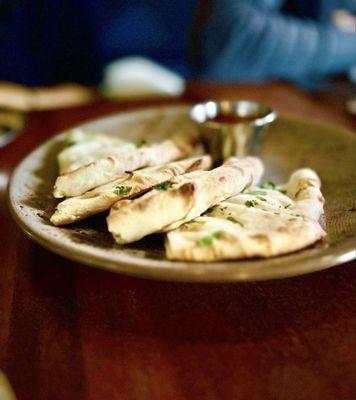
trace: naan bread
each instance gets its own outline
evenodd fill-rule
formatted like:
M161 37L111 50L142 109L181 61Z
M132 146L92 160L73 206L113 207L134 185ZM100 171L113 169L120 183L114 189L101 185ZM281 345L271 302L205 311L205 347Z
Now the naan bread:
M247 157L240 160L233 157L221 166L210 171L197 171L180 176L169 181L160 187L154 189L139 198L132 200L123 200L116 203L107 219L109 231L113 234L117 242L121 244L133 242L151 233L173 229L184 223L198 216L210 207L240 192L246 188L258 182L263 172L262 162L258 158Z
M171 161L183 158L189 154L192 149L188 146L183 146L171 140L166 140L160 144L148 146L129 151L99 159L89 164L68 173L62 175L57 178L53 191L53 195L57 198L78 196L92 189L110 182L125 175L125 171L133 171L141 168L165 164Z
M99 133L86 130L80 128L76 128L68 132L67 132L63 150L57 156L60 174L72 171L82 166L90 163L98 159L112 155L120 155L124 152L131 151L136 149L136 145L116 137L112 137Z
M108 209L119 200L125 198L132 198L147 190L151 187L162 182L191 171L207 169L211 166L211 157L207 155L203 156L187 159L160 166L142 169L137 171L104 185L89 191L80 196L70 198L65 200L58 204L55 212L50 219L54 225L62 225L71 223L85 218Z
M320 181L315 172L309 169L301 169L292 174L288 183L280 188L285 194L276 189L268 189L257 187L252 188L217 205L208 213L191 221L168 233L166 239L166 254L169 259L206 262L233 259L259 257L269 257L296 251L312 244L326 235L318 221L323 212L324 200L320 190Z

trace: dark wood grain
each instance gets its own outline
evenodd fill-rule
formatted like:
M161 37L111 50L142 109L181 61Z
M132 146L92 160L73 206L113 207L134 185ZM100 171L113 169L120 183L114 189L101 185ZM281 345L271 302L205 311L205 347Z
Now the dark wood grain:
M0 366L8 376L19 399L117 399L121 400L152 399L247 399L302 399L348 400L356 397L356 275L351 263L322 272L295 278L268 282L236 284L181 284L150 281L113 274L80 265L48 252L26 238L12 220L7 209L5 189L6 179L20 159L50 135L79 122L112 112L173 101L168 99L142 102L110 103L103 102L85 107L29 114L27 129L20 138L0 151ZM184 101L194 101L209 98L248 98L264 102L282 112L310 117L349 128L356 122L345 112L341 99L306 93L285 84L275 84L234 86L212 85L196 82L190 84Z

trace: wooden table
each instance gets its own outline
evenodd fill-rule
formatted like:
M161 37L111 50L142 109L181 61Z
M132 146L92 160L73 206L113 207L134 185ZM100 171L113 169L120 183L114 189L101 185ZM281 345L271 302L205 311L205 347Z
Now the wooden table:
M46 251L25 237L10 217L6 203L6 180L17 162L47 137L76 123L112 112L174 101L156 100L143 102L109 103L103 102L80 108L30 114L26 131L18 140L0 151L0 366L8 376L19 399L52 399L187 400L234 399L245 400L264 399L287 400L302 399L345 400L356 398L356 274L350 263L318 273L279 281L237 284L183 284L148 281L105 272L77 264ZM196 82L188 87L185 100L195 101L210 98L247 98L265 102L281 112L314 118L350 128L356 123L346 112L340 99L334 97L309 94L285 84L233 86L212 85Z

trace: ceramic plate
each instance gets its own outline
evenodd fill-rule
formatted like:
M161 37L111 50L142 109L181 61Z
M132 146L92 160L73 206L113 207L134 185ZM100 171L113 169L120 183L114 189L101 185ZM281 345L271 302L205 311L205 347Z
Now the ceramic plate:
M45 247L65 257L93 266L127 274L165 280L188 281L251 281L289 277L324 269L350 260L354 256L355 214L353 201L355 197L356 148L355 137L351 132L287 117L280 117L270 128L263 140L259 154L267 167L264 179L283 183L294 169L305 167L310 167L317 171L322 181L322 188L326 201L323 224L328 233L327 239L299 252L269 259L207 263L172 262L165 259L162 236L153 235L131 245L121 246L116 244L106 228L105 215L101 214L86 220L64 227L55 227L48 221L57 203L50 193L57 174L56 155L61 147L64 134L54 136L26 157L13 172L9 188L10 208L19 225L31 238ZM153 140L162 139L180 131L188 131L196 135L196 127L189 119L187 106L171 106L114 115L91 122L81 126L134 141L142 139Z

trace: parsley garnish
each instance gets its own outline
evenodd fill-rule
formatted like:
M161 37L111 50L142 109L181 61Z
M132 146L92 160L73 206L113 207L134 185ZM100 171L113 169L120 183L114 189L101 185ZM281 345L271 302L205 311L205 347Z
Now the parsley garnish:
M290 207L292 204L287 204L284 208L286 209Z
M69 141L68 140L65 144L66 149L68 147L70 147L76 144L77 144L77 142L72 140Z
M278 189L278 191L282 192L281 193L286 195L287 194L287 190L282 189Z
M219 239L222 237L223 233L222 231L217 231L212 234L213 235L203 237L203 238L197 241L197 245L200 247L205 247L210 246L215 239Z
M130 186L116 186L116 189L112 192L116 195L127 195L132 189L132 187Z
M243 223L242 223L234 218L234 217L229 216L227 219L228 220L231 222L236 224L236 223L240 225L242 227L244 227Z
M141 140L137 142L136 145L137 148L141 148L143 146L147 143L146 140Z
M296 218L289 218L288 221L292 221L298 219Z
M259 200L267 202L265 201L267 201L266 198L260 196L256 196Z
M172 188L173 185L176 184L175 182L167 181L163 182L162 182L153 186L153 189L160 190L167 190L171 188Z
M261 188L268 189L275 189L276 187L276 186L273 182L269 181L266 182L261 185Z
M245 206L247 206L249 208L253 207L258 204L258 202L254 200L248 200L245 202Z

